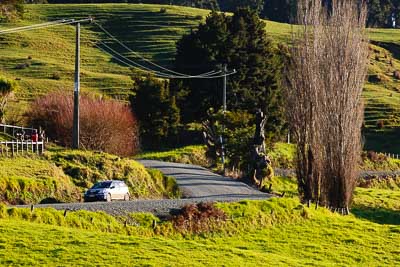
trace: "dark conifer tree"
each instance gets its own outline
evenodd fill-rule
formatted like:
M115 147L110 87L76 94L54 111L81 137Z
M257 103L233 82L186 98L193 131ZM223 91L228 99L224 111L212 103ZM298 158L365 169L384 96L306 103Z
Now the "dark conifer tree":
M139 120L140 126L140 131L141 143L145 148L154 149L158 149L161 147L168 147L174 139L176 140L180 119L180 111L176 104L175 97L170 94L169 85L168 81L155 78L150 76L144 77L137 76L134 80L134 93L130 98L131 105L134 112Z
M209 16L204 24L200 25L198 30L183 37L178 43L177 49L176 64L177 69L182 72L199 73L218 68L222 64L227 64L229 69L236 69L237 73L228 78L227 102L229 110L241 110L253 113L260 108L269 116L268 126L272 127L271 131L278 132L283 123L282 114L281 96L279 82L279 76L281 72L281 61L277 50L270 40L266 35L264 22L260 20L256 12L247 8L240 9L231 17L227 17L222 14L213 13ZM184 80L173 88L178 89L182 106L182 113L185 121L201 121L207 117L206 111L211 107L218 111L222 104L222 78L215 80Z

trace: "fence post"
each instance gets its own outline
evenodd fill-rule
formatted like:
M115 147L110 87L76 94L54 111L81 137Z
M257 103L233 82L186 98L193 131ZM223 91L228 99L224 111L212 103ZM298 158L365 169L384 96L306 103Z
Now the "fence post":
M19 146L18 139L16 139L16 151L17 155L19 151Z
M37 140L36 143L36 153L39 154L39 144Z
M33 154L34 151L33 140L31 140L31 151Z

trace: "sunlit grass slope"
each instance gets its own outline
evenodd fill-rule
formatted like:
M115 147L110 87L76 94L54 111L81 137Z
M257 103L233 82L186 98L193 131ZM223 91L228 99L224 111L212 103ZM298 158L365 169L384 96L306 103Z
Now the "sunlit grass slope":
M91 265L114 266L118 265L131 266L139 265L156 266L308 266L312 265L323 266L397 266L400 262L398 243L400 236L400 226L376 223L352 215L344 216L333 214L325 209L303 208L290 199L276 199L268 201L244 201L240 203L224 204L218 205L228 214L232 221L231 230L225 229L218 233L196 236L171 235L164 237L160 235L153 236L143 235L140 230L130 236L124 234L101 232L94 230L86 230L28 222L17 218L0 219L0 265L65 266ZM93 214L95 220L101 219L101 216ZM90 218L90 213L84 213L85 217Z
M171 64L175 51L175 42L192 27L196 27L199 22L208 11L187 8L183 9L179 7L168 7L167 12L161 14L159 5L118 5L107 4L103 5L28 5L24 20L12 25L0 25L8 28L14 26L27 25L64 18L81 18L91 16L130 47L148 58L165 65ZM29 100L44 93L57 89L71 91L73 87L75 36L75 30L72 25L0 36L0 73L10 78L15 78L19 80L21 91L17 94L18 100ZM127 93L127 89L131 87L130 70L93 45L101 40L109 43L106 36L101 34L99 28L95 25L82 24L82 86L83 90L103 92L107 94L122 96ZM118 52L126 52L122 47L118 47ZM115 43L110 46L117 48Z

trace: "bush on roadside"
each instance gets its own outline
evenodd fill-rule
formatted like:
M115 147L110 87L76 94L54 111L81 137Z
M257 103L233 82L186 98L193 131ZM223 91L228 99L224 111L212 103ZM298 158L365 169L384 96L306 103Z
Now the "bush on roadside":
M176 216L172 219L173 225L178 232L185 234L197 234L211 232L215 229L219 227L227 220L227 216L222 210L218 208L212 203L200 203L198 204L192 204L184 206Z
M109 100L84 94L80 98L80 144L82 148L90 150L97 150L124 156L133 155L138 149L138 127L136 119L131 112L130 107L120 102L113 100ZM44 128L48 137L53 140L64 146L72 146L73 114L73 96L60 92L54 92L35 100L27 114L29 124L37 128L40 127Z

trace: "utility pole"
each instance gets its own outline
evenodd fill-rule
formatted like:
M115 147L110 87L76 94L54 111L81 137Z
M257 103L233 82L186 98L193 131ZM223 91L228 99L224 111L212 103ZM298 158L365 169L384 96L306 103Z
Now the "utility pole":
M227 79L227 64L224 64L223 67L223 76L224 74L223 79L223 112L225 113L227 109L226 96Z
M72 145L74 149L79 149L79 123L79 102L80 80L80 25L79 21L76 25L76 39L75 60L75 77L74 98L74 102L73 123L73 143Z
M223 108L224 120L225 118L225 113L227 109L226 98L227 77L227 64L224 64L222 68L223 73ZM223 137L225 129L225 125L223 123L222 128L222 135L220 136L221 148L221 159L223 166L224 174L225 172L225 152L224 141Z

